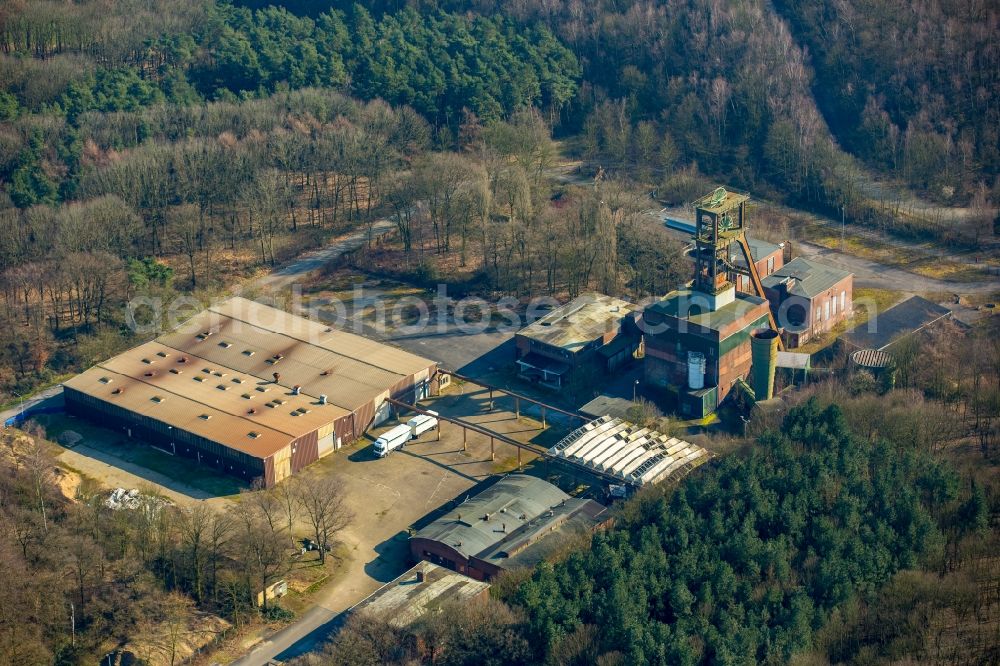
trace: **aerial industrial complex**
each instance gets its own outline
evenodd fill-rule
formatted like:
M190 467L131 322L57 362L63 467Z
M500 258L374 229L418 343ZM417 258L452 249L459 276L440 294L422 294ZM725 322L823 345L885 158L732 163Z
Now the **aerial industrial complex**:
M93 367L65 383L65 402L69 413L100 419L132 437L269 488L390 417L392 401L412 405L437 392L440 382L437 363L412 353L242 298L231 298L196 315L177 329ZM720 189L694 203L693 280L643 309L622 299L588 291L530 323L515 335L515 367L520 378L550 389L582 388L588 391L612 379L624 365L641 357L645 386L687 418L701 418L715 411L734 391L754 402L771 398L781 347L793 347L828 330L849 316L852 306L851 274L803 258L787 261L787 246L747 238L747 195ZM603 413L552 448L549 454L634 486L658 480L705 457L702 449L630 424L623 406L615 418ZM468 563L483 554L466 550ZM613 400L596 401L595 406L615 404ZM486 569L497 566L481 558Z
M268 488L351 440L390 415L386 397L402 398L411 403L436 391L436 362L242 298L233 298L197 314L178 329L95 366L65 383L63 391L69 413L98 419L134 437L246 479L258 479Z
M748 196L719 188L694 203L694 225L671 221L672 228L691 233L692 278L644 306L590 291L547 311L485 354L504 349L507 377L521 381L523 392L461 368L449 370L422 356L243 298L231 298L201 311L177 328L93 367L63 384L66 410L116 430L116 439L147 445L267 489L367 434L376 441L368 452L359 447L307 473L336 476L369 523L364 547L377 553L391 541L399 543L388 579L413 565L349 610L378 617L404 634L445 603L476 603L488 597L491 582L505 572L531 568L612 523L611 502L649 486L674 483L720 453L699 428L737 420L711 417L727 400L746 424L750 409L773 409L777 368L792 369L791 380L810 373L810 355L789 350L824 339L854 314L853 276L849 272L792 254L790 244L756 240L747 236ZM886 384L895 380L891 348L902 339L950 315L950 310L915 296L878 315L879 323L840 335L852 363ZM369 431L406 411L419 415L386 431ZM462 345L444 335L439 341L398 339L402 345ZM668 421L638 398L642 396L682 421ZM542 402L549 391L571 396L565 401ZM497 460L498 441L515 455ZM501 398L514 409L495 408Z

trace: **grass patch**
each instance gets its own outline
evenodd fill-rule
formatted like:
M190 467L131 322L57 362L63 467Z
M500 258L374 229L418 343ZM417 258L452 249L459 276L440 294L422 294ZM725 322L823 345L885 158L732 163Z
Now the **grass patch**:
M498 474L507 473L518 470L517 454L501 458L492 464L492 472ZM527 465L528 462L536 456L522 450L522 467Z
M884 312L900 301L902 297L902 293L892 290L869 288L858 288L853 291L852 299L854 311L852 316L846 320L840 322L829 331L821 336L812 339L808 342L793 350L798 353L814 354L825 349L831 345L843 334L849 330L866 323L873 313Z
M140 439L127 439L120 433L91 424L85 420L62 415L40 415L34 419L45 428L47 438L56 442L64 432L73 431L84 437L75 448L83 445L102 452L120 460L152 471L190 487L217 496L237 495L246 484L211 467L201 466L189 459L171 455L150 447Z
M812 243L830 249L844 252L889 266L896 267L921 276L951 282L961 282L980 281L988 278L989 274L982 268L920 252L916 249L902 247L878 240L854 235L845 235L842 242L840 235L828 227L814 222L802 222L800 238Z

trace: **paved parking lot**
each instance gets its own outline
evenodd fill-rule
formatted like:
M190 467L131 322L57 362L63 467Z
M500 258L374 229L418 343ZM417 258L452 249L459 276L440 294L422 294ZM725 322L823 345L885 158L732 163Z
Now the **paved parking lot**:
M343 484L349 507L356 518L340 535L350 559L346 564L346 572L337 585L321 592L317 608L305 614L299 621L270 637L237 663L241 666L262 665L275 658L284 661L315 648L337 626L336 616L409 568L408 530L441 510L485 480L498 473L517 470L516 448L496 441L492 456L489 437L469 431L464 441L461 427L445 422L440 431L431 431L382 459L374 457L372 443L378 434L396 425L394 419L371 432L367 438L327 457L299 475L332 475ZM494 411L489 410L489 393L484 388L468 385L452 387L445 395L425 400L420 405L445 415L470 421L518 440L546 447L566 430L558 424L543 430L532 418L515 418L510 400L494 400ZM523 454L524 472L544 476L570 490L580 485L571 473L564 475L545 462ZM404 421L411 415L403 414L400 418Z

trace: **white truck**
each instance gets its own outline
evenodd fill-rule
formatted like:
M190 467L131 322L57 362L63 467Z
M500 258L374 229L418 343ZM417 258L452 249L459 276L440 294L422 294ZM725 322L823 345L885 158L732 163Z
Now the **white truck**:
M438 426L437 412L429 411L428 414L420 414L415 416L408 421L406 425L411 428L411 436L414 440L422 434L433 429Z
M383 458L395 449L402 448L411 437L412 433L411 427L405 423L397 426L386 432L376 439L374 446L374 452L377 457Z

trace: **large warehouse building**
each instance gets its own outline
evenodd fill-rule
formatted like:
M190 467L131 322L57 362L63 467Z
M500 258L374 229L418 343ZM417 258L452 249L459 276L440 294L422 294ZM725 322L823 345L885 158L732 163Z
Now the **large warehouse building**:
M412 403L436 391L436 363L389 346L241 298L232 298L193 317L178 329L95 366L64 384L67 411L120 429L130 436L249 480L260 479L268 488L362 434L371 426L389 416L388 396Z

